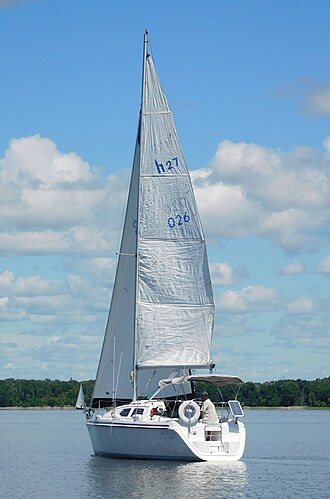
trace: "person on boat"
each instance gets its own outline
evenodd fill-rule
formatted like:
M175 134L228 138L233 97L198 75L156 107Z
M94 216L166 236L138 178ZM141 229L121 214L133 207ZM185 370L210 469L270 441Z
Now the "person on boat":
M201 395L202 400L201 413L202 422L204 423L211 424L215 424L219 423L219 419L214 405L212 402L209 398L209 396L208 392L204 391Z

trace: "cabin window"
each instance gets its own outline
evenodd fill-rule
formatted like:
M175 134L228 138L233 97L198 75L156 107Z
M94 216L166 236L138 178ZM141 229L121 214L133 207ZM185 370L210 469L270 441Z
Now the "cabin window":
M130 408L126 408L124 409L120 412L120 416L127 417L130 411Z
M139 415L143 415L144 411L144 409L142 408L135 408L132 413L132 416L137 415L135 414Z

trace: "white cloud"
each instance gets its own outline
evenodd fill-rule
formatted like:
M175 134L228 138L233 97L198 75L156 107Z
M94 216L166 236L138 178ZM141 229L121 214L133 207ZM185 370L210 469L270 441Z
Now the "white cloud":
M37 337L25 336L20 336L17 344L11 348L0 341L1 351L5 353L2 360L1 368L4 376L10 376L10 373L5 371L15 371L15 377L22 378L38 378L49 377L59 379L69 379L73 372L78 379L87 379L94 375L97 366L97 362L101 344L101 338L97 339L93 336L80 329L76 334L72 334L72 327L70 334L55 333L62 330L57 326L53 327L53 335L49 326L47 329L47 334L39 335Z
M324 141L323 140L323 144L325 151L325 155L326 159L330 159L330 134L329 137L328 135Z
M13 364L15 363L6 363L3 367L3 369L10 371L12 371L18 368L20 366Z
M102 285L109 286L113 281L115 275L115 271L117 262L117 258L106 258L100 257L98 258L87 258L73 259L75 258L66 259L66 263L68 268L77 267L77 270L85 275L89 275L93 277L96 281Z
M310 347L310 349L317 349L320 347L330 347L330 334L328 326L329 322L329 313L322 315L313 315L307 316L304 314L290 315L286 315L280 319L276 325L272 329L272 334L282 340L292 342L293 345L301 343Z
M291 262L282 267L281 272L284 275L292 275L301 274L305 271L304 266L301 262L297 261L292 261L294 262Z
M14 289L16 296L35 296L46 295L53 296L63 292L63 286L60 282L46 280L41 277L37 275L18 278L15 284Z
M330 115L330 85L322 84L313 82L313 84L307 93L305 97L305 104L310 112L317 115Z
M0 307L4 307L8 304L9 300L8 297L0 297Z
M302 78L295 81L288 82L281 88L278 89L277 95L280 97L298 97L302 109L306 114L317 116L330 115L330 85L327 83L323 83L311 78Z
M251 201L247 199L242 191L241 186L226 185L223 183L219 183L212 185L209 181L203 185L199 184L195 186L195 192L199 211L203 220L203 224L208 237L214 238L221 237L239 237L256 233L256 231L251 221L259 218L259 212L257 207Z
M330 274L330 255L329 255L323 259L318 265L317 268L317 272L323 273L326 274Z
M7 271L0 272L0 286L1 294L6 293L6 290L11 288L13 284L14 280L14 275L11 271L5 270Z
M0 320L29 320L35 323L44 324L61 324L89 322L96 322L105 317L109 302L110 290L89 278L89 280L77 275L69 274L63 283L51 280L47 280L39 276L33 275L16 279L13 273L9 271L0 272Z
M210 263L209 266L210 266L211 280L213 285L228 286L233 284L240 280L241 277L246 276L246 272L242 269L238 270L239 269L233 269L227 261L222 263Z
M244 336L248 334L251 329L251 325L248 323L246 314L242 313L242 314L239 313L231 315L229 314L221 314L221 310L216 310L220 313L217 316L215 323L215 331L213 345L213 351L217 351L217 343L221 343L219 348L221 353L221 345L223 338L228 337Z
M308 314L315 313L318 309L318 307L316 303L311 299L307 297L303 297L305 298L300 298L291 302L287 304L287 311L291 314Z
M40 137L40 135L36 135L12 140L9 149L6 150L5 157L1 160L2 168L1 178L5 182L18 183L21 185L27 186L39 184L44 186L48 189L59 184L73 184L83 181L88 182L91 178L91 173L88 163L84 162L76 153L61 154L57 149L54 143L49 139Z
M18 254L42 254L57 253L62 254L75 252L99 255L109 252L110 248L115 250L119 235L119 228L122 218L126 193L127 171L105 177L93 172L92 168L75 153L61 154L51 140L36 135L12 140L8 149L0 162L0 207L1 211L0 226L1 235L0 242L0 253L5 255Z
M329 143L328 138L324 141L325 153L322 157L319 152L306 147L299 147L289 153L268 149L255 144L237 143L226 140L220 143L208 169L203 169L203 175L195 175L196 195L207 234L213 237L240 237L244 235L256 235L268 237L288 251L296 251L305 245L315 245L321 231L327 229L330 219L330 180L328 175L329 163Z
M262 311L273 311L278 309L281 304L281 298L277 290L261 285L251 285L244 288L240 291L235 291L229 290L221 294L217 299L217 310L220 312L228 312L235 313Z

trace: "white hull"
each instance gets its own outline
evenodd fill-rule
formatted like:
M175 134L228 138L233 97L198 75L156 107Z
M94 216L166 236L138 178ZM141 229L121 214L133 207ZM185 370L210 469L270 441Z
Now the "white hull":
M190 428L179 420L171 420L167 419L147 422L121 422L102 417L91 421L86 421L93 449L95 454L109 457L124 458L151 459L197 461L237 461L242 457L245 445L245 429L243 423L232 421L210 426L200 422ZM212 440L207 440L210 431L212 431Z

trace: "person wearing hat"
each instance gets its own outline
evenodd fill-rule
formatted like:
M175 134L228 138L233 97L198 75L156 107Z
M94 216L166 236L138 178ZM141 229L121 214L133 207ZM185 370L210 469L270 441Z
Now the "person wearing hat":
M204 423L211 424L215 424L219 423L219 419L214 405L210 399L209 400L209 395L207 391L203 391L201 395L202 401L201 412L202 422Z

